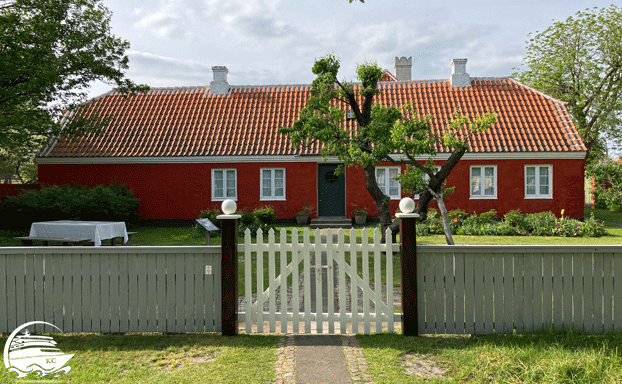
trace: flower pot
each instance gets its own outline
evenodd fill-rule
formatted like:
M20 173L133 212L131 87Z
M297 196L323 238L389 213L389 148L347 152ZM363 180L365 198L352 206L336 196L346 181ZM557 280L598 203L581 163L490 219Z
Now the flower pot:
M367 214L355 213L354 217L355 219L355 224L359 225L367 223L366 222Z
M308 223L309 215L296 215L296 220L298 225L305 225Z

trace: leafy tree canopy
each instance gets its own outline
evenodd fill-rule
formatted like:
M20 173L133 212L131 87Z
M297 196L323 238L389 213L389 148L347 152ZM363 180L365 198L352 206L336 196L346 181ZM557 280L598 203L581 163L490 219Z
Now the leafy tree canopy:
M622 52L622 9L612 5L607 8L582 11L562 22L556 22L543 32L537 33L527 42L526 55L523 62L526 69L517 74L520 81L566 102L575 124L589 152L588 161L601 156L605 151L607 139L619 147L622 143Z
M497 114L491 112L483 116L471 117L455 113L442 137L436 136L430 124L431 116L422 116L409 104L398 106L374 103L374 96L379 93L378 84L384 72L376 63L366 63L356 66L357 84L337 80L340 61L332 54L316 60L312 70L316 77L312 83L307 104L299 113L299 118L291 127L281 128L279 132L289 135L292 143L297 146L319 142L323 144L321 152L323 157L336 156L347 165L363 167L366 179L366 187L375 202L381 222L385 227L391 224L391 213L388 207L389 199L378 186L375 173L375 165L381 162L390 162L396 164L408 164L422 172L417 176L404 178L414 189L417 182L412 180L420 179L427 174L428 186L422 195L417 210L425 215L429 200L441 190L444 181L465 152L469 149L469 140L473 133L485 131L496 121ZM414 159L422 155L435 156L438 143L453 151L449 159L439 170L419 163ZM352 111L355 120L350 124L345 119L346 108Z
M0 2L0 119L0 148L11 151L39 142L35 137L39 134L45 136L62 134L71 136L101 129L107 120L85 106L80 109L80 113L74 114L78 107L85 102L90 81L98 80L116 87L123 92L134 92L148 89L148 87L137 85L125 77L124 71L128 69L128 58L124 52L130 47L128 42L112 35L110 26L111 12L103 5L102 0L15 0ZM70 123L63 127L63 120Z

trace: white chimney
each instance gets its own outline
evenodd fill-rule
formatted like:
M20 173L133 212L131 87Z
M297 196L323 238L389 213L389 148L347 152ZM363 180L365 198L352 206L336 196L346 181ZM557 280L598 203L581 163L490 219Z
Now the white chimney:
M404 57L399 58L395 56L395 74L396 78L400 81L411 81L412 56L408 58Z
M452 73L450 81L452 87L470 87L471 83L469 74L466 71L466 67L467 59L453 59L451 63L452 69Z
M213 81L210 82L210 88L211 94L216 94L218 95L223 94L227 94L230 88L230 87L227 81L228 68L225 66L212 66L213 74Z

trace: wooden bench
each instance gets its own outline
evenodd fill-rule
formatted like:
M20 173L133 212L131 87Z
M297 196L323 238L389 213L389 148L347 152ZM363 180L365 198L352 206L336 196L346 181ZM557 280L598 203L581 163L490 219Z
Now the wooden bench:
M77 239L61 238L57 238L35 237L25 236L23 237L14 237L15 240L20 240L23 246L32 246L34 241L41 241L43 244L43 246L48 246L50 242L60 242L64 246L77 246L84 245L90 239Z

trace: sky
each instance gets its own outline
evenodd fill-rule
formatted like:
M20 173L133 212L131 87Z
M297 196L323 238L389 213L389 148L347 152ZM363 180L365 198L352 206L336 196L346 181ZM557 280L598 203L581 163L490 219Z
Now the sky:
M586 0L494 0L442 0L430 1L408 0L367 0L363 3L344 0L104 0L104 4L112 11L112 33L130 42L131 48L126 52L131 63L126 75L135 82L153 87L205 86L213 79L211 66L225 66L229 69L228 82L232 85L308 84L314 79L311 68L315 59L330 53L341 59L340 79L354 81L356 63L373 62L394 73L394 57L413 57L412 79L447 79L451 73L451 59L468 58L467 71L472 77L509 76L520 68L529 34L543 31L556 21L562 21L589 7L607 8L612 1ZM93 97L109 91L111 86L95 82L88 95Z

